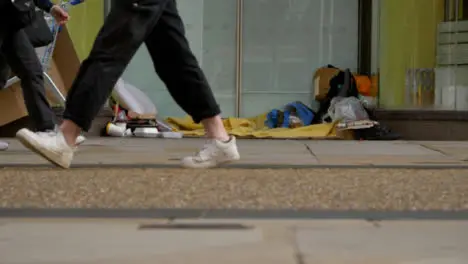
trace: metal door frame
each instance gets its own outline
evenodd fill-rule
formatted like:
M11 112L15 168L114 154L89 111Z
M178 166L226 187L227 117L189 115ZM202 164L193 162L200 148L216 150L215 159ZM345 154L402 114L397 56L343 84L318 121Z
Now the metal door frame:
M244 21L243 17L244 7L244 0L237 0L236 17L236 62L235 69L236 73L235 88L236 101L235 105L236 117L240 117L241 113L242 103L242 93L243 71L243 56L242 58L243 52L243 31Z

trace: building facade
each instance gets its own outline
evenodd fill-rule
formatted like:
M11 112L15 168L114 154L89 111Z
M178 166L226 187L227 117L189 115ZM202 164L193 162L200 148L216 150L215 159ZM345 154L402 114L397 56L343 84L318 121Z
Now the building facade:
M208 78L225 116L252 116L297 100L311 105L313 100L313 75L316 69L329 64L359 73L378 77L379 94L378 103L384 109L411 109L468 110L468 82L464 83L465 67L468 63L468 48L468 27L463 19L468 16L466 0L178 0L178 6L185 23L188 39ZM146 48L142 46L122 77L145 92L156 105L163 116L180 116L184 114L171 98L155 74ZM85 54L95 31L91 30L90 36L77 40L79 48ZM113 1L105 1L99 8L105 16ZM90 10L93 1L88 1L81 9L82 15L89 16L85 9Z

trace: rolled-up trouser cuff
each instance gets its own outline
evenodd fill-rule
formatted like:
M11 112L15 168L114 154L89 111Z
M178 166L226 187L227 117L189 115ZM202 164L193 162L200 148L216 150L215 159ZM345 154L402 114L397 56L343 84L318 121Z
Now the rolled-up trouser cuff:
M200 113L195 114L197 115L192 115L192 118L194 122L198 124L199 123L203 120L205 119L214 117L221 114L221 112L219 106L216 107L212 109L209 109Z
M91 127L92 123L92 120L90 120L83 118L77 117L79 116L74 115L66 110L65 111L62 118L65 120L69 120L73 122L84 131L87 132L88 132Z

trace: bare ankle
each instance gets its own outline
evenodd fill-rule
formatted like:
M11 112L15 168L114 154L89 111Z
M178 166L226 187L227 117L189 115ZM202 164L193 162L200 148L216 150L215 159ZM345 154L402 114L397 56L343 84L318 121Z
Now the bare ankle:
M218 116L207 118L201 121L204 127L206 132L206 136L211 139L214 139L219 140L224 142L229 141L230 137L225 129L223 122L220 116L218 114Z
M67 144L72 147L76 146L76 141L77 137L81 134L81 128L79 127L73 122L69 120L64 120L61 126L60 125L60 130L62 133Z

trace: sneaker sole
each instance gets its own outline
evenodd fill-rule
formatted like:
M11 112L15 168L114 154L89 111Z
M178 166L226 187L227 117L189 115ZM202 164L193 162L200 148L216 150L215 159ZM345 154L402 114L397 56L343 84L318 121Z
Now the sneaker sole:
M41 152L39 147L33 144L20 134L17 134L17 138L25 147L44 158L53 164L59 167L66 169L67 169L71 166L68 164L64 164L60 162L57 162L54 158L58 157L53 153L51 153L47 151Z
M216 164L212 166L193 166L182 164L180 165L184 168L189 169L209 169L221 167L228 164L239 161L240 160L240 156L239 158L227 160L225 161L220 161Z
M86 140L86 138L85 138L81 140L77 140L76 142L76 146L79 146L83 144Z

